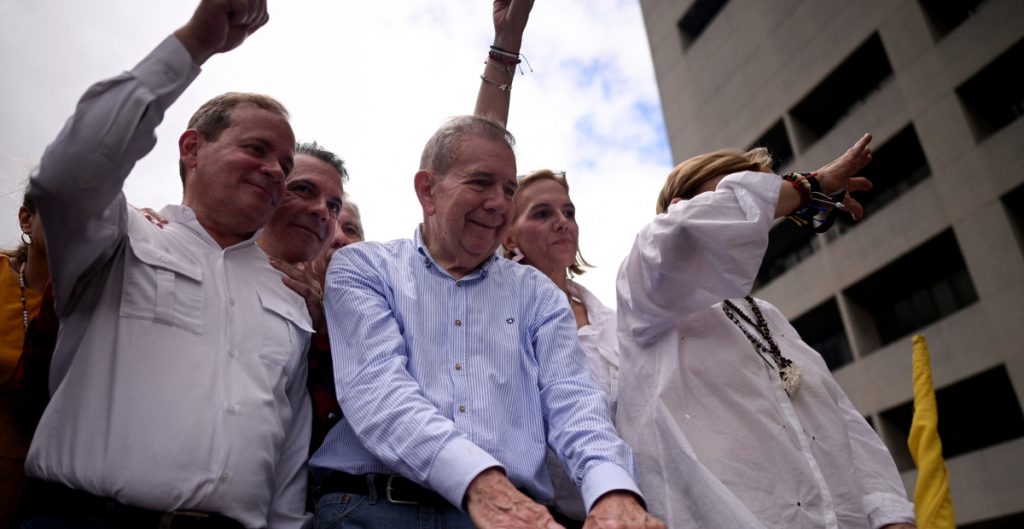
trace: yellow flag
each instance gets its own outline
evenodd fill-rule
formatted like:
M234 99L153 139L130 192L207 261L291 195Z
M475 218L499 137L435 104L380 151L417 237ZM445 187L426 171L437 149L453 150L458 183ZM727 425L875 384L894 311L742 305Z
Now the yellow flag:
M949 490L948 473L942 455L942 447L938 432L938 415L927 345L923 335L914 335L913 342L914 412L908 443L911 454L918 469L918 475L914 498L917 521L917 527L933 529L952 529L956 527L953 507Z

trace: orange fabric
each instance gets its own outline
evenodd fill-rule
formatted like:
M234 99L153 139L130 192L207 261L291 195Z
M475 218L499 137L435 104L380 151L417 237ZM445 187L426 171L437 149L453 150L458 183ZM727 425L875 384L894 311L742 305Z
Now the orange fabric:
M0 527L13 527L14 508L23 478L23 467L30 440L15 423L13 413L13 399L8 390L8 383L21 357L25 336L24 323L20 298L21 292L17 271L13 270L9 261L5 259L0 264ZM25 289L25 298L30 320L38 314L43 295L30 289Z
M12 373L20 358L25 336L24 322L22 312L23 307L20 300L21 292L19 284L18 272L13 270L9 260L5 259L0 268L0 381L6 381ZM43 294L30 289L25 289L26 304L30 320L38 314Z

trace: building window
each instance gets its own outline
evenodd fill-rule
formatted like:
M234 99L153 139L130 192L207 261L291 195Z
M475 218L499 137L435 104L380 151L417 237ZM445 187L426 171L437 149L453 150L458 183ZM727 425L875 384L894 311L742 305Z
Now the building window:
M930 26L934 39L939 40L976 13L985 0L919 0Z
M931 175L931 170L913 125L907 126L874 151L871 163L862 170L861 174L873 182L872 190L856 192L855 198L864 206L866 216L878 211L901 195L908 191L919 182ZM829 232L829 237L833 238L857 225L849 215L841 214L834 229Z
M1002 198L1003 204L1011 220L1013 229L1020 247L1024 250L1024 184L1005 194Z
M773 158L772 171L778 173L781 168L789 164L794 159L794 152L785 128L784 121L780 118L759 138L748 148L763 147L767 148Z
M792 325L799 333L804 342L821 354L830 370L834 370L852 361L853 357L836 301L833 297L792 321Z
M1024 436L1024 416L1005 367L1001 365L936 390L936 401L938 413L938 429L942 444L944 458L950 458ZM913 400L883 412L879 415L886 425L886 433L890 441L889 446L903 445L893 453L903 452L898 462L901 471L914 468L905 447L909 435L913 413Z
M851 54L795 106L789 111L798 127L798 141L804 146L809 146L833 128L854 106L868 98L892 73L892 68L879 36L876 32Z
M982 141L1017 119L1024 113L1024 66L1024 40L1021 40L1000 55L976 74L955 90L969 118L976 141Z
M958 529L1018 529L1024 526L1024 510L1017 513L986 520L965 525L960 525Z
M897 259L885 267L845 290L848 297L869 315L874 324L881 346L890 343L908 334L945 317L976 301L978 297L952 230L946 231Z
M688 47L698 38L726 4L728 0L695 0L677 24L682 39L684 50Z
M812 230L798 226L789 220L784 220L772 228L769 234L769 243L755 282L755 289L761 287L813 254L819 247L815 234Z

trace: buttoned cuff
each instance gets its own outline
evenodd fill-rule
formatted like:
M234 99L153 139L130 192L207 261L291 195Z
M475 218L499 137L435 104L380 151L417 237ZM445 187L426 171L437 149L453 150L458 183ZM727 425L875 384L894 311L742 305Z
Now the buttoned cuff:
M186 48L175 36L171 35L165 39L146 57L132 69L132 75L138 79L158 97L170 95L177 98L192 81L198 76L200 69L193 61Z
M427 481L431 489L441 495L457 508L462 509L463 499L470 482L479 474L489 468L499 467L504 471L504 467L491 455L467 439L462 438L454 440L443 447L436 457L427 476Z
M877 529L889 524L902 523L915 523L914 505L905 498L896 494L879 492L866 495L863 499L863 506L868 518L870 527Z
M643 501L643 497L630 473L618 465L611 463L601 463L590 470L583 479L581 491L588 514L591 510L596 500L606 493L618 490L634 492Z

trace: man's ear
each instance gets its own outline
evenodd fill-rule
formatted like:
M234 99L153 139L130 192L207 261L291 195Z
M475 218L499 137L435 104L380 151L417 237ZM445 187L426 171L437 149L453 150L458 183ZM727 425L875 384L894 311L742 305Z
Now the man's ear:
M185 169L186 174L195 169L197 164L198 152L202 142L202 138L199 132L193 129L188 129L179 137L179 159Z
M434 191L435 175L430 170L420 170L415 174L414 184L415 190L425 216L432 216L436 211Z

